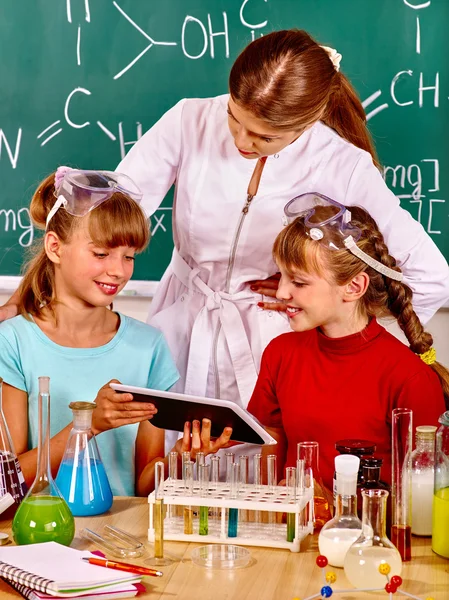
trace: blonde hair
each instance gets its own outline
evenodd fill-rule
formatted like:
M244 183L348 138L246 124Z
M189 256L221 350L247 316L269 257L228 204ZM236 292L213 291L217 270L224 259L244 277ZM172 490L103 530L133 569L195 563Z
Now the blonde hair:
M333 250L320 243L313 240L306 234L303 218L299 217L279 233L274 243L273 254L274 260L292 274L298 271L317 274L328 278L337 285L342 286L349 282L362 271L369 275L369 284L366 292L358 302L358 310L369 318L375 317L394 316L407 339L411 350L419 355L428 351L433 345L432 335L425 330L413 308L412 302L413 292L406 284L389 278L376 271L346 249ZM357 244L364 252L386 266L400 272L395 259L391 256L375 221L365 210L359 207L351 207L351 224L357 226L363 234ZM449 371L437 361L429 366L438 374L447 404L449 397ZM323 221L331 216L334 210L327 207L315 207L316 222Z
M49 224L49 229L55 233L63 244L69 243L75 231L83 224L87 222L88 232L91 239L97 247L110 248L127 246L139 252L143 251L149 242L150 235L148 222L142 210L136 202L121 192L115 192L112 196L83 217L74 217L61 207L53 216ZM22 280L18 290L19 295L18 312L27 318L31 315L40 318L44 318L44 308L54 316L55 298L55 271L53 262L46 255L43 237L31 248L31 256L26 264ZM54 174L50 174L39 186L33 196L30 207L31 219L38 229L45 230L47 216L56 201L54 182Z
M229 83L230 94L235 102L252 113L275 129L284 130L302 131L320 120L333 129L344 139L371 154L374 163L379 166L375 149L369 132L366 126L366 117L365 112L356 92L348 80L341 72L337 72L327 52L306 32L302 30L293 29L273 32L255 40L247 46L237 58L230 72Z

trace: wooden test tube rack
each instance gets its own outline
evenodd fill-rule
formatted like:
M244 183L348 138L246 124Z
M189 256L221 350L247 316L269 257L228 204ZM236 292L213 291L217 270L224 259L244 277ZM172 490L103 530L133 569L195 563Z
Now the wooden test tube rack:
M221 482L210 485L206 495L201 495L198 481L193 482L193 494L185 495L185 486L183 480L166 480L158 495L163 498L165 512L164 525L164 541L186 541L208 543L222 543L226 541L243 545L285 548L295 552L300 552L300 541L313 532L313 523L307 520L313 504L313 493L311 488L305 489L293 501L288 498L286 486L270 487L266 485L255 486L250 483L239 489L238 498L230 498L230 484ZM237 537L228 537L228 508L239 509ZM153 543L155 538L154 518L155 492L148 496L149 508L149 521L148 540ZM208 535L199 535L199 509L202 505L209 508ZM287 526L280 513L295 513L295 533L293 541L287 541ZM193 514L193 534L184 534L184 507L191 507ZM273 523L273 518L267 519L267 513L277 513Z

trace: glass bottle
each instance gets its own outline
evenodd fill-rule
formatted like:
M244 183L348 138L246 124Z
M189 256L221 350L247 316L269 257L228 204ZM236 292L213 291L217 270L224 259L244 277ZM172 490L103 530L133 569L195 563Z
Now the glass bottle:
M399 551L403 561L411 561L411 465L412 443L412 421L413 415L412 410L405 408L397 408L392 411L392 483L391 494L392 498L391 507L392 520L391 533L391 540Z
M2 518L11 518L14 514L27 492L27 488L13 444L3 412L2 403L2 389L3 379L0 377L0 497L8 493L13 497L14 503L2 513Z
M412 453L412 470L411 475L412 497L412 515L411 519L412 531L413 535L428 536L432 535L432 508L433 502L434 480L435 448L435 434L437 427L433 426L420 426L416 428L415 438L416 442L416 448Z
M340 455L335 458L335 468L337 476L336 487L336 512L334 517L324 525L319 535L318 542L320 554L326 556L330 565L337 567L343 567L345 556L350 546L359 538L363 526L357 515L357 480L360 461L359 457L351 455Z
M319 469L319 447L318 442L312 441L308 442L299 442L297 446L297 460L304 460L304 465L305 487L313 486L314 490L314 512L313 519L315 531L321 528L324 524L332 518L329 502Z
M359 588L384 588L387 581L385 576L379 572L379 565L386 563L390 566L389 576L400 575L402 568L401 557L396 547L391 543L386 534L386 504L389 491L376 489L370 490L366 489L362 491L363 506L362 529L361 536L348 550L344 560L344 567L345 575L353 586Z
M30 489L16 512L12 525L12 532L16 545L55 541L68 546L73 539L75 531L74 519L67 504L61 495L51 474L50 451L50 408L49 377L39 377L38 420L38 434L37 467L36 477Z
M101 514L108 510L112 506L113 498L109 482L101 458L96 439L91 430L92 416L95 404L90 402L73 402L68 405L73 413L73 425L66 446L56 479L56 484L74 516L89 516Z
M380 479L381 475L381 468L383 463L383 459L374 457L370 457L361 459L361 475L357 487L357 508L359 517L362 518L362 497L361 493L363 489L386 489L390 494L390 486L385 482ZM387 504L387 532L390 528L391 524L391 511L388 510L388 501Z
M436 435L435 470L435 482L433 504L432 543L432 550L436 553L446 558L449 558L449 537L448 533L449 529L449 411L447 411L440 416L439 420L440 426Z
M368 457L372 456L376 449L376 446L374 442L368 440L356 439L345 439L339 440L335 443L335 448L340 455L350 454L359 457L360 461L364 457ZM336 508L336 472L334 472L333 485L333 504ZM362 468L362 462L360 462L358 477L358 484L361 480ZM359 506L361 512L361 503L360 501Z

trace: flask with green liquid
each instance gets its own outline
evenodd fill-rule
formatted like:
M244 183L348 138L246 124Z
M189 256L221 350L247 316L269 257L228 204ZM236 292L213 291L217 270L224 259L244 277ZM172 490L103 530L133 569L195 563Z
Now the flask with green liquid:
M49 377L39 377L38 419L39 417L38 438L37 465L36 478L18 509L13 520L12 529L14 540L18 545L54 541L69 546L75 534L74 518L68 506L58 489L51 474L50 451L50 408Z
M447 411L440 416L439 420L440 426L436 435L435 474L433 505L432 540L432 550L441 556L449 559L449 537L448 533L449 529L449 411Z

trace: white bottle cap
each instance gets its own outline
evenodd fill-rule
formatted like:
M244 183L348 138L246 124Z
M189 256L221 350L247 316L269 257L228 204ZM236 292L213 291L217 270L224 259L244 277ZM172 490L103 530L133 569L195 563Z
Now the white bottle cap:
M13 504L14 504L14 500L13 496L9 493L5 493L0 499L0 514L2 513Z
M348 454L346 455L340 455L335 458L335 465L337 484L336 488L337 494L344 495L356 495L357 479L360 463L359 457Z

